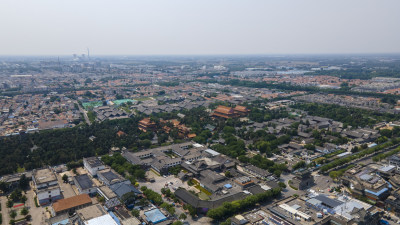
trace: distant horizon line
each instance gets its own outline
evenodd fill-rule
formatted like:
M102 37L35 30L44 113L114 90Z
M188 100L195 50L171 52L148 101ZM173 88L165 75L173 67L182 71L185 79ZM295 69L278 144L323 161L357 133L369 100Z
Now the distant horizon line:
M396 55L400 56L400 52L394 53L269 53L235 54L236 53L230 54L222 54L224 53L218 54L94 54L90 54L90 58L103 57L161 57L159 56L168 57L179 57L208 56L271 56L275 57L296 56L375 56ZM73 57L74 54L80 56L83 54L86 56L87 54L82 53L73 53L69 54L58 54L60 55L54 54L0 54L0 58L3 57Z

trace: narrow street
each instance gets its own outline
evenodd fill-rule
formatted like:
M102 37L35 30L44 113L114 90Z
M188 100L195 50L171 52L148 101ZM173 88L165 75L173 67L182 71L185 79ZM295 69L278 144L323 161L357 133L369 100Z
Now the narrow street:
M6 204L7 200L6 196L2 196L0 197L1 205L1 209L2 219L3 223L1 224L9 224L10 217L9 216L9 208L7 208Z
M90 125L91 125L91 123L88 117L86 112L78 103L79 102L74 102L77 104L78 104L79 110L84 116L84 118L87 124Z
M32 217L31 223L33 224L31 225L37 225L44 224L45 222L45 216L44 211L45 213L45 208L41 207L36 207L34 200L35 194L33 190L31 189L27 191L26 195L28 199L26 203L26 207L29 209L29 213Z

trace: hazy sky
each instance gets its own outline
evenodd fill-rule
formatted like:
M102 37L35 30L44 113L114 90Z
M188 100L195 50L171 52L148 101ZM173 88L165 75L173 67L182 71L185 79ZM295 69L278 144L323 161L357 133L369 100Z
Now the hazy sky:
M394 0L184 0L24 0L0 0L0 55L66 55L85 53L88 46L92 55L134 55L167 54L279 54L350 53L400 53L400 0Z

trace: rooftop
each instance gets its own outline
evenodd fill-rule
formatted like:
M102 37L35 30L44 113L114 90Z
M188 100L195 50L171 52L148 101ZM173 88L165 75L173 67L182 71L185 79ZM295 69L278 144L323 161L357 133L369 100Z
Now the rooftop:
M76 212L82 220L86 221L94 218L99 217L106 214L106 212L103 207L99 204L95 204L97 205L93 205L77 210Z
M372 206L368 204L358 200L354 199L344 199L345 204L344 202L342 205L336 207L335 210L336 214L337 214L349 220L351 220L353 217L352 212L355 208L359 209L363 209L362 208L366 210L370 209Z
M74 196L69 198L58 200L57 202L53 203L53 208L56 213L62 211L76 207L87 204L91 204L92 202L88 194L82 194L80 195Z
M106 198L111 199L117 197L117 195L108 187L104 185L104 186L99 187L98 190L102 192L106 197Z
M213 156L217 156L221 154L211 149L206 149L205 152L206 152Z
M90 166L91 167L96 167L101 166L104 164L96 157L92 157L88 158L85 158L84 161L85 159Z
M53 181L57 181L57 179L54 173L48 168L44 169L36 170L34 170L33 175L35 179L37 185L44 183L52 182Z
M99 175L103 176L110 184L118 182L124 180L122 177L111 170L102 170L104 171L99 171L98 174Z
M85 225L118 225L118 223L109 215L111 214L105 214L105 215L95 218L92 219L86 222Z
M82 190L84 190L94 187L94 184L90 177L86 174L82 174L84 175L79 175L74 177L74 178L79 186L80 186Z
M115 184L110 186L110 189L114 191L116 195L120 198L125 194L130 192L134 192L136 194L141 194L141 192L135 188L132 184L118 183Z
M167 220L167 217L158 209L153 209L151 210L143 213L148 221L153 223L154 224L160 223L161 222Z

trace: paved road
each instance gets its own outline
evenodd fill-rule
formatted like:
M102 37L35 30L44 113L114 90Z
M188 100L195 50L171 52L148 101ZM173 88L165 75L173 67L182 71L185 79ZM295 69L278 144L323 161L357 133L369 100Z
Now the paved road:
M36 207L35 203L34 202L34 197L35 195L33 190L32 189L28 191L26 195L28 200L27 199L26 206L27 206L29 210L29 214L32 216L32 220L31 221L32 225L38 225L45 224L45 216L44 211L45 213L45 208L43 207Z
M286 184L286 188L282 190L282 196L286 198L286 197L290 197L296 194L300 196L300 195L304 194L304 191L299 190L295 190L290 187L288 182L293 179L294 175L289 173L287 174L281 174L279 181L280 181Z
M91 125L91 123L88 117L86 112L78 103L77 101L76 104L78 104L79 110L84 116L84 118L87 124L90 125Z
M365 165L373 162L372 158L377 155L381 153L384 153L395 149L400 146L400 144L397 144L392 146L381 150L371 154L365 156L359 159L356 159L347 163L344 164L328 170L325 174L329 174L330 171L338 170L346 167L350 165L351 164L358 164L362 163Z
M9 224L9 219L10 221L9 214L9 210L6 205L7 200L6 196L1 196L0 200L1 202L1 210L3 223L1 224Z
M334 183L332 179L327 175L321 175L316 173L318 172L314 172L313 174L314 176L315 186L311 188L317 191L323 190L321 191L324 193L328 193L328 189L330 189L333 187L339 186L337 185L339 184Z

